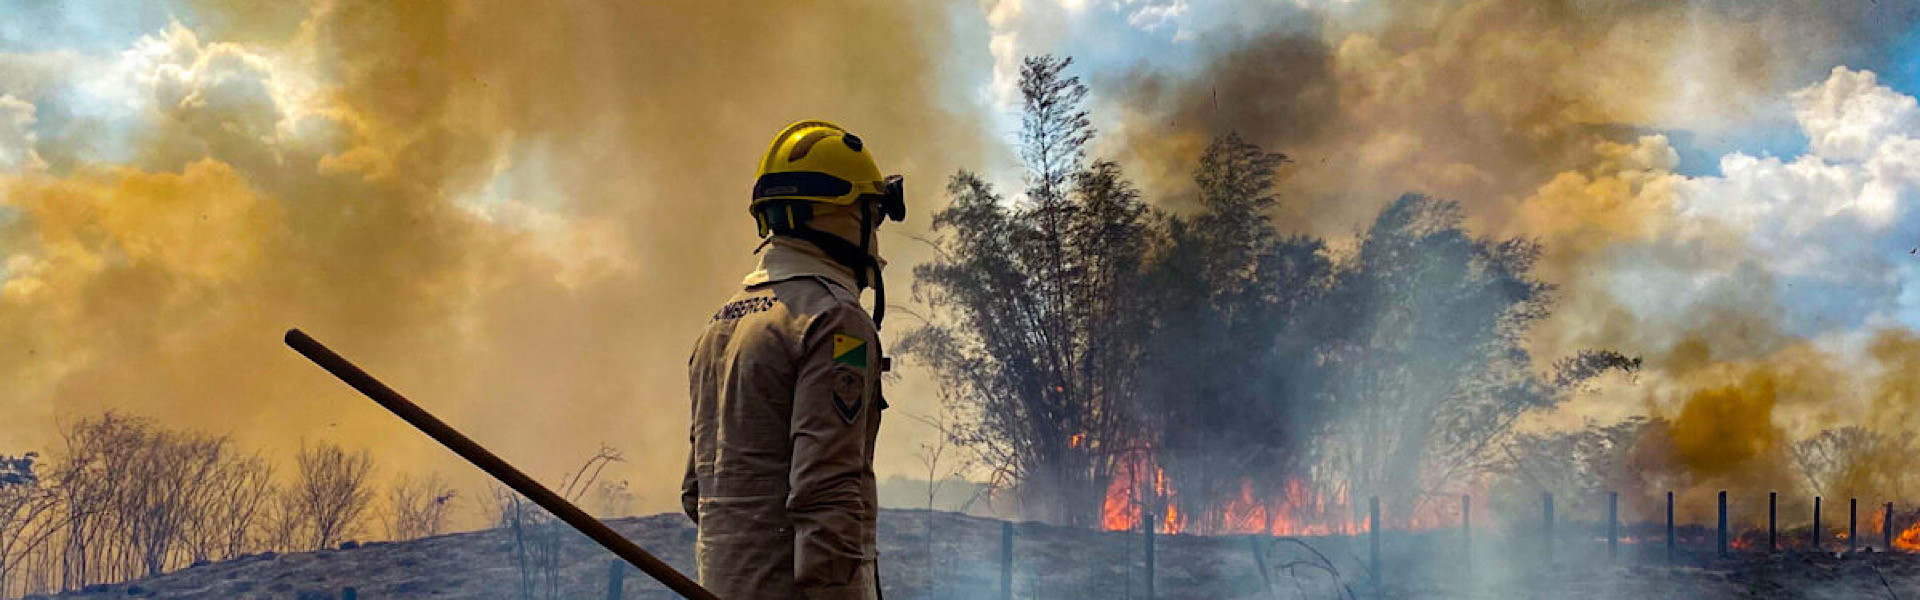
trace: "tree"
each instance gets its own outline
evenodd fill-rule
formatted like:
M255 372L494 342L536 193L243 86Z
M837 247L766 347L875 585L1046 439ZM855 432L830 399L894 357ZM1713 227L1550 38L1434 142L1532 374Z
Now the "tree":
M1170 218L1165 248L1149 274L1152 327L1143 369L1148 401L1139 410L1152 423L1148 437L1158 445L1155 456L1178 492L1172 503L1191 531L1270 530L1278 507L1229 515L1227 508L1254 498L1281 499L1304 466L1302 459L1318 418L1309 381L1316 365L1299 319L1303 311L1324 293L1332 268L1319 239L1281 236L1265 212L1274 204L1274 170L1288 159L1228 133L1209 144L1194 174L1201 209L1195 214ZM1136 484L1132 496L1150 495Z
M1110 161L1084 162L1093 131L1082 105L1088 92L1078 78L1066 74L1072 60L1043 56L1026 59L1022 71L1023 110L1018 145L1026 170L1026 194L1010 204L978 176L962 171L947 186L952 203L934 218L936 259L915 269L915 296L935 309L935 320L907 333L900 346L906 354L924 361L962 407L955 440L977 452L995 477L1014 484L1025 514L1061 524L1095 525L1103 493L1119 448L1133 441L1130 417L1143 320L1121 317L1138 309L1141 275L1152 215L1118 165Z
M314 550L330 548L359 532L374 496L369 481L373 468L371 455L364 450L351 453L336 445L323 443L314 445L303 444L296 458L297 467L296 478L280 495L278 501L278 529L279 545L289 549Z
M1328 298L1311 317L1324 342L1319 352L1329 366L1324 390L1333 406L1339 407L1325 459L1338 480L1355 498L1378 494L1402 518L1417 511L1427 492L1492 468L1490 450L1512 433L1512 425L1524 413L1554 405L1587 381L1609 370L1636 370L1640 361L1606 351L1588 351L1561 361L1553 374L1531 372L1531 357L1522 344L1524 333L1549 313L1552 288L1531 273L1540 251L1532 240L1476 238L1466 233L1460 204L1409 193L1386 207L1362 237L1355 263L1338 274Z
M437 535L443 531L456 494L436 472L422 477L404 475L394 482L388 493L388 511L385 522L387 536L393 540L410 540Z
M1825 430L1790 447L1790 452L1813 495L1825 495L1833 497L1875 494L1902 498L1905 463L1916 448L1915 437L1912 433L1886 434L1855 426Z
M520 578L519 596L525 600L562 598L562 546L568 540L578 537L577 533L542 508L510 489L496 486L493 490L495 524L511 536L515 562ZM562 477L558 494L577 505L589 490L594 489L599 476L610 463L625 461L619 450L603 444L576 472Z
M15 591L25 592L21 585L16 585L14 576L28 559L42 547L58 530L56 521L47 518L57 507L57 497L43 486L35 470L38 453L28 452L18 456L0 455L0 596L6 596Z

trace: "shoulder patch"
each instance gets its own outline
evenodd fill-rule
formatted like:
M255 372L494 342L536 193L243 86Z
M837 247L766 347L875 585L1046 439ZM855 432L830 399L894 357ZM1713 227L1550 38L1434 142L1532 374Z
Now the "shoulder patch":
M868 366L868 344L866 340L856 336L836 333L833 338L833 358L834 362L864 369Z
M852 424L860 415L865 405L865 395L867 391L867 380L863 371L845 364L835 364L831 372L834 408L839 417L847 424Z

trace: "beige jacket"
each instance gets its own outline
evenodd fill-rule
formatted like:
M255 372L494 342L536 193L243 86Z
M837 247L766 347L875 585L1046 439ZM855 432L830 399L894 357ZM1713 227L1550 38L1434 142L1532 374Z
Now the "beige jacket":
M832 262L810 244L776 237L739 291L714 314L694 350L689 365L692 446L682 492L683 507L698 525L696 557L700 582L725 599L843 598L864 600L878 596L875 578L877 499L872 463L883 401L880 396L881 355L874 323L860 305L850 271Z

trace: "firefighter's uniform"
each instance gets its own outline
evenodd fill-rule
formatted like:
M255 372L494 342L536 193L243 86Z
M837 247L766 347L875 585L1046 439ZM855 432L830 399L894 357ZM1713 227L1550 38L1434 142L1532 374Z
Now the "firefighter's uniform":
M875 321L860 305L860 292L868 278L820 244L789 233L806 221L775 222L761 227L769 235L757 269L743 280L743 288L713 314L688 363L692 445L683 486L683 508L698 524L696 555L700 582L725 599L822 598L869 599L878 598L876 529L878 504L872 464L883 404L879 388L883 361ZM792 127L775 141L771 154L791 148L796 129Z

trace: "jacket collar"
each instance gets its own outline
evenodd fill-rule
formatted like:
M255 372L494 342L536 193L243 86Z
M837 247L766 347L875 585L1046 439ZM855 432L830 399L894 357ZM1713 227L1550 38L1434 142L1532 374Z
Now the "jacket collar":
M829 259L824 252L808 242L777 235L770 238L760 256L758 267L743 279L743 286L749 287L801 277L810 276L827 279L854 293L859 293L852 270Z

